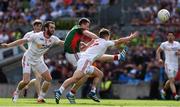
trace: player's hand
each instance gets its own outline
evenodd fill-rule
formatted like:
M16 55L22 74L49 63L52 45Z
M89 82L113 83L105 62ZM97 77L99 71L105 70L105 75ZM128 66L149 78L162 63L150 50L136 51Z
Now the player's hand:
M139 32L137 31L135 32L130 34L130 39L132 39L136 38L139 34Z
M175 55L179 56L180 55L180 51L176 51L178 52L175 52Z
M0 47L4 48L8 48L10 46L6 43L2 43L1 45L0 43Z
M161 64L163 64L163 60L161 59L160 59L157 61Z

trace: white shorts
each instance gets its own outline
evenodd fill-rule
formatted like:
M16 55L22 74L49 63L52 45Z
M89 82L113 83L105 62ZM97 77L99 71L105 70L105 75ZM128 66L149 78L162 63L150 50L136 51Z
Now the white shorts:
M77 63L77 70L79 70L83 72L85 74L92 74L94 71L94 66L92 66L92 62L89 60L85 58L80 58Z
M69 54L71 53L65 53L65 58L66 56L67 61L75 67L77 67L77 63L81 56L81 53Z
M165 65L165 71L169 79L170 78L175 78L178 71L178 65L166 64Z
M25 56L23 56L22 61L23 73L31 73L31 70L35 72L36 71L40 72L41 74L45 72L46 71L48 71L48 67L47 66L44 62L43 60L39 60L38 62L34 62L30 60L31 59Z

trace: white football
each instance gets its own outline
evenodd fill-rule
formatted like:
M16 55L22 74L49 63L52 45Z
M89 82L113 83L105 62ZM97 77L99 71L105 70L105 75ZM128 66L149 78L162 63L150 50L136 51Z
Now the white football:
M170 14L168 10L166 9L161 9L158 13L158 17L160 21L164 22L168 20L169 20L170 16Z

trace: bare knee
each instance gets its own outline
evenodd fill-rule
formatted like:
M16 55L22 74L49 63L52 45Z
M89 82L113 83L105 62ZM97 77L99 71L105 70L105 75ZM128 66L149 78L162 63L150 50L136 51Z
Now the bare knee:
M39 81L43 80L42 79L42 77L38 75L37 77L36 75L36 80Z
M170 83L174 83L175 82L174 78L170 78L169 81Z
M102 71L99 72L99 77L102 78L103 78L104 75Z

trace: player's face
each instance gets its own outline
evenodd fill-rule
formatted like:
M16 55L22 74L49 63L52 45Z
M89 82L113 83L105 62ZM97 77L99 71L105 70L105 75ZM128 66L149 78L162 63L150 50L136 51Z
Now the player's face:
M33 27L34 31L36 32L40 32L42 28L42 24L35 24Z
M81 25L82 28L88 30L89 30L90 23L85 23Z
M49 24L49 26L47 30L48 35L50 36L54 34L55 30L55 25L53 24Z
M175 37L173 34L174 33L168 33L168 34L167 38L169 42L170 42L174 41Z
M110 35L105 35L105 38L103 39L110 40Z

